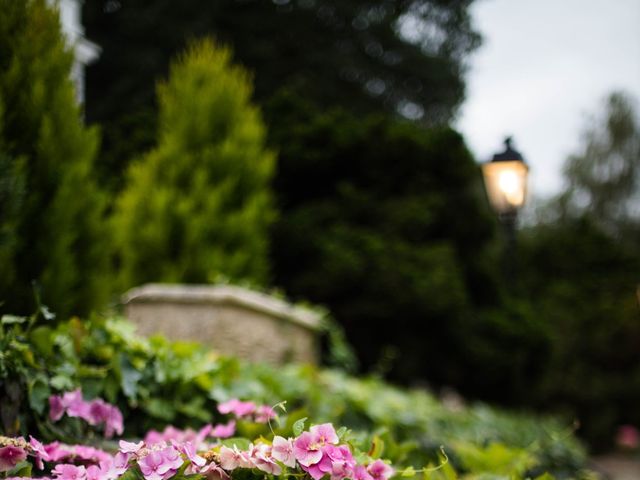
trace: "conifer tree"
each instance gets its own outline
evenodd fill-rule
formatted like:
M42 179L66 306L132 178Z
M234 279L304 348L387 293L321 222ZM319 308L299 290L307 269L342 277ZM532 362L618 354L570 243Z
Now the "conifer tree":
M83 125L70 76L73 55L66 47L57 12L46 5L45 0L0 0L0 162L3 178L0 194L0 263L0 299L2 310L28 314L33 308L32 280L41 285L43 301L61 316L84 313L103 304L108 293L108 285L104 284L107 259L101 246L105 236L105 226L102 222L105 202L92 177L93 164L98 145L98 131Z
M233 280L247 280L257 283L265 282L267 274L267 229L274 216L269 185L274 169L274 155L265 149L265 129L258 109L251 104L252 85L249 74L243 69L231 64L231 52L208 39L194 43L172 64L168 81L158 86L159 126L157 146L130 167L126 185L117 202L113 222L123 289L148 281L212 282L221 274Z

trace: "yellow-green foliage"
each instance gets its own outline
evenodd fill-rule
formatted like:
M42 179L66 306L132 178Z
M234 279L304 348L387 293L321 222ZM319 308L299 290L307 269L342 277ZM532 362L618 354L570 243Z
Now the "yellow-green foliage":
M33 308L31 280L36 280L42 285L44 301L62 317L72 313L81 314L101 305L105 299L104 273L107 265L101 244L105 238L106 226L101 223L105 200L92 178L93 165L98 145L98 131L83 125L70 77L72 54L66 48L59 24L58 13L47 6L45 0L0 0L0 124L0 152L3 180L0 217L0 305L15 312L31 312Z
M147 281L207 282L222 274L233 279L246 279L261 283L267 277L267 229L274 216L269 185L274 169L274 155L265 149L265 129L258 109L250 103L252 86L249 74L242 67L231 65L231 51L207 39L192 44L172 65L168 81L158 87L159 113L158 146L130 167L126 187L118 199L113 221L117 252L121 267L120 286L125 288Z

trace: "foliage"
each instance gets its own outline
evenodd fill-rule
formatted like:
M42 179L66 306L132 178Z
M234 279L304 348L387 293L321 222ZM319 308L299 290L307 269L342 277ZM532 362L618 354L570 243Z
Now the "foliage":
M640 197L640 133L637 113L631 98L615 91L607 99L602 111L584 132L583 146L567 159L564 170L567 189L562 195L549 201L543 209L538 224L523 231L520 253L524 296L539 311L538 322L552 334L551 348L540 381L532 384L531 404L573 413L582 421L580 432L596 448L610 448L617 426L627 423L640 425L640 416L636 406L640 401L640 310L637 295L640 266L640 224L636 218Z
M640 403L640 361L638 357L640 342L640 311L636 294L640 264L640 253L613 239L587 218L548 225L539 225L523 234L521 249L525 288L540 313L539 322L546 324L553 335L552 348L548 357L541 382L532 385L531 403L544 408L553 408L576 415L582 422L581 434L596 448L610 447L617 426L626 423L640 425L640 417L634 405Z
M519 305L507 305L499 286L492 248L494 221L483 196L481 175L458 133L446 128L424 129L413 124L379 116L357 117L339 109L319 112L293 94L283 94L266 106L271 122L270 133L272 145L281 145L275 187L281 217L274 227L272 253L275 280L289 295L326 305L346 332L365 369L375 369L403 382L427 380L438 385L454 385L465 393L503 401L530 395L524 388L513 394L508 385L519 385L535 372L547 335L535 325L533 312ZM476 376L478 363L491 375ZM428 335L415 335L417 330L426 331ZM491 377L496 383L482 385Z
M117 200L113 226L123 289L149 281L207 283L221 273L232 279L250 279L259 283L265 281L267 274L267 228L274 217L269 186L274 166L274 155L265 149L265 130L258 110L250 104L251 82L245 69L231 65L231 53L207 39L193 44L172 66L169 80L158 87L160 122L157 147L131 166L126 187Z
M166 76L170 58L183 49L188 38L212 35L233 47L237 60L255 73L256 101L263 103L282 87L293 88L305 98L319 105L341 105L354 112L397 112L430 124L449 122L464 97L465 57L479 45L479 36L472 27L469 10L471 0L448 2L436 0L376 0L363 3L356 0L288 0L280 1L190 0L177 3L172 0L112 2L101 0L84 4L84 21L88 36L103 48L100 60L87 71L87 114L89 121L103 124L105 132L103 174L105 180L119 185L124 167L131 157L153 145L155 110L152 87L157 78Z
M575 218L586 214L604 230L622 240L630 235L626 240L635 241L636 246L640 240L640 159L640 125L639 114L631 97L621 92L613 92L607 97L602 114L591 123L583 133L583 145L578 153L571 155L566 161L564 172L568 186L566 190L554 204L563 218Z
M3 177L0 189L0 268L3 274L0 280L0 298L6 311L26 313L32 310L32 279L40 283L47 302L61 314L77 313L84 314L105 301L104 277L107 264L102 248L106 232L102 219L105 198L96 188L92 175L93 164L98 145L97 130L83 127L70 76L72 55L65 47L56 12L48 8L44 0L18 2L3 0L0 4L0 163Z
M194 344L170 343L159 337L148 340L134 336L130 324L120 320L95 318L84 322L75 319L54 326L41 319L4 316L2 320L0 371L4 405L28 405L2 424L4 433L36 433L46 440L52 440L62 434L70 441L72 432L60 430L47 416L46 399L53 393L80 387L90 399L100 396L120 407L124 415L125 436L141 438L149 428L162 430L168 422L183 427L199 427L206 422L221 421L215 409L232 398L252 399L271 405L286 401L287 414L278 425L283 435L289 435L303 423L302 418L307 417L318 423L332 422L351 428L350 438L359 445L369 446L400 468L440 465L440 448L442 444L452 468L462 474L500 473L516 464L532 477L548 470L562 478L580 476L584 465L584 455L571 432L554 419L500 412L485 406L447 406L423 390L401 390L373 377L358 379L339 371L292 365L282 368L244 364L235 359L220 357ZM237 421L238 435L250 438L269 435L268 425ZM19 399L6 397L9 391L18 392Z

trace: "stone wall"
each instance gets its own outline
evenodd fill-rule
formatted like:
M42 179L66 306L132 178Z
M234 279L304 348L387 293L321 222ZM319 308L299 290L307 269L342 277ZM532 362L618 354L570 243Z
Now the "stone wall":
M317 335L320 327L321 316L310 310L294 306L276 298L240 287L224 285L188 285L148 284L129 291L124 297L125 315L136 324L139 333L147 336L159 333L173 340L197 341L223 354L236 356L252 361L279 364L290 362L317 363L318 357Z

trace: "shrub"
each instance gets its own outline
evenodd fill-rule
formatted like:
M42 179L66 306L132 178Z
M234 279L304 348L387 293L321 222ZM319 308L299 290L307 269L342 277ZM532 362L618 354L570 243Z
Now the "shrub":
M74 319L54 327L43 321L5 316L2 321L0 376L3 407L24 405L30 408L5 408L3 432L39 434L44 440L54 440L57 427L48 417L46 400L52 394L80 387L88 398L102 397L121 408L124 418L125 436L142 438L149 429L163 430L168 423L182 427L200 428L206 422L221 422L220 405L234 398L251 399L272 406L286 400L288 413L284 419L283 432L305 416L320 424L329 422L352 429L354 441L369 448L383 449L384 455L398 467L434 465L440 463L440 445L444 446L452 467L461 472L526 472L532 476L549 470L560 477L579 475L584 467L584 454L567 426L554 419L501 412L486 406L448 407L423 390L402 390L373 377L358 379L339 371L292 365L278 369L264 365L251 365L217 355L193 344L170 343L159 337L148 340L134 336L131 325L120 320L94 318L85 322ZM268 425L238 420L237 434L253 439L270 433Z
M98 131L83 126L80 109L76 103L73 86L69 77L72 63L72 53L66 49L56 12L48 8L44 0L28 0L24 1L0 0L0 163L2 182L0 189L0 263L0 301L3 310L26 314L33 309L32 279L41 284L44 298L60 315L83 314L102 305L108 293L104 283L108 265L104 250L107 231L103 222L105 198L95 185L92 172L98 141Z
M231 52L208 39L195 43L172 65L168 81L158 87L159 119L158 146L130 167L126 187L117 200L113 222L122 287L126 288L148 281L166 281L200 283L211 282L220 274L235 280L251 280L260 284L266 280L268 270L267 253L267 229L274 217L269 184L274 169L274 155L265 149L265 130L258 109L250 104L251 83L248 73L240 67L231 65Z

